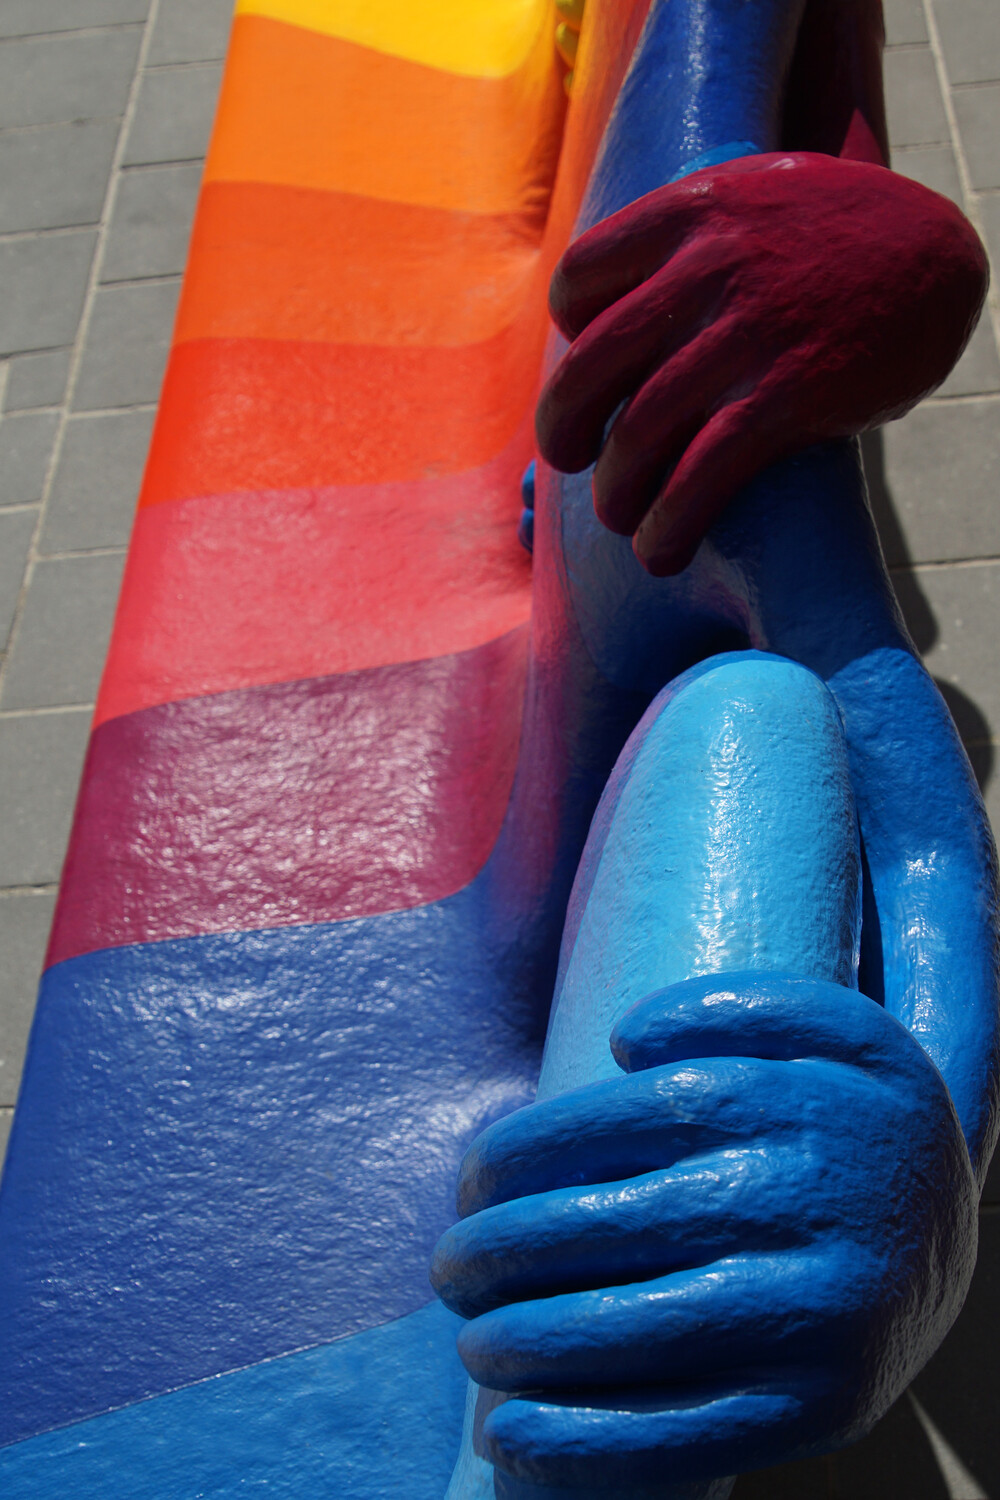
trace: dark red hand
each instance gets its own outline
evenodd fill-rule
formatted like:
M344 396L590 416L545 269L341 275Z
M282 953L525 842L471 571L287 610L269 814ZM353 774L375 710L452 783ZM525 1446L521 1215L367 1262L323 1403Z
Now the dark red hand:
M577 472L596 462L593 485L597 514L612 531L634 536L634 551L650 572L666 576L686 566L711 523L744 484L777 458L819 440L849 435L901 415L944 379L967 342L984 300L988 277L986 256L971 226L950 201L882 167L810 153L782 153L742 159L708 169L647 195L582 235L563 256L552 279L550 306L556 323L572 344L542 393L537 414L538 441L544 458L560 471Z

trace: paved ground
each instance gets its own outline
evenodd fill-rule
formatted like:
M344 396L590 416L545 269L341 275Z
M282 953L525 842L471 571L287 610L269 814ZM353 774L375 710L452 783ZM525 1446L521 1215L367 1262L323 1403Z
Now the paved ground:
M0 1119L5 1143L86 741L174 316L189 231L225 53L232 0L0 0L0 435L0 644L8 647L0 665Z
M0 1040L0 1157L9 1123L94 699L165 357L226 40L231 0L0 0L0 647ZM992 775L1000 730L1000 397L1000 301L997 295L961 364L938 395L866 445L869 476L894 579L915 639L950 703L1000 829L1000 778ZM886 71L895 167L953 197L975 222L1000 270L1000 3L996 0L885 0L890 43ZM949 1493L971 1497L984 1492L954 1475Z

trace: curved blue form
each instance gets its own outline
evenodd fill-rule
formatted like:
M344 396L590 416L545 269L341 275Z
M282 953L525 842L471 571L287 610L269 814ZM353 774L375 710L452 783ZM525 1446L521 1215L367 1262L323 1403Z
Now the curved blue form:
M829 689L801 665L751 652L717 659L686 675L657 698L622 754L595 818L574 887L537 1101L489 1127L466 1155L459 1182L460 1223L440 1241L433 1276L444 1302L470 1320L458 1340L463 1361L481 1388L467 1422L452 1500L480 1495L488 1462L500 1466L511 1500L646 1489L663 1500L720 1494L719 1473L806 1455L862 1435L886 1410L933 1351L961 1307L976 1257L976 1188L960 1123L942 1078L910 1031L856 989L861 881L853 796L840 717Z
M780 142L784 89L806 0L653 0L633 61L618 95L581 211L578 232L674 178L686 166L689 171L722 159L720 147L732 155L745 154L745 143L754 141L761 150L775 149Z
M950 1086L980 1184L997 1135L998 973L996 856L981 799L948 712L916 656L895 603L870 514L856 442L842 441L814 447L761 473L718 521L690 567L675 580L652 580L637 563L627 540L606 533L592 512L589 474L563 476L538 463L535 527L536 638L555 632L578 637L601 682L647 700L694 662L735 645L771 651L807 665L831 686L843 718L867 873L862 983L920 1038ZM765 151L779 145L777 100L802 6L789 0L673 0L653 5L607 130L578 226L582 229L674 175L705 152L752 139ZM552 339L550 367L561 354L561 340Z
M0 1489L7 1500L62 1500L70 1494L104 1500L199 1500L259 1488L283 1500L301 1500L305 1495L348 1494L355 1500L384 1500L404 1493L413 1500L440 1500L458 1447L465 1378L454 1349L455 1317L434 1303L403 1318L338 1341L236 1371L29 1439L0 1451ZM423 1399L418 1407L406 1398L415 1377L422 1383Z
M856 988L860 930L861 876L854 803L840 718L834 700L820 679L793 662L752 652L722 655L684 674L654 700L621 756L594 819L570 900L538 1099L618 1074L608 1041L618 1017L652 990L700 974L723 970L793 971Z
M817 974L811 1004L824 1071L725 1073L705 1086L717 1120L725 1099L745 1091L777 1179L755 1183L773 1215L761 1230L794 1244L803 1194L814 1193L837 1226L823 1250L771 1255L734 1271L729 1293L695 1271L677 1292L676 1341L657 1342L661 1287L622 1287L643 1248L679 1281L656 1225L664 1194L643 1188L649 1172L677 1170L640 1151L628 1169L629 1108L641 1133L657 1115L649 1091L615 1084L600 1032L615 1019L614 975L634 994L628 923L617 936L604 924L578 965L578 1003L551 1023L562 1056L546 1063L552 1091L598 1077L566 1095L553 1116L542 1102L488 1133L466 1160L459 1197L468 1218L439 1247L434 1278L451 1305L473 1318L460 1342L470 1374L492 1389L551 1388L552 1396L502 1400L484 1388L468 1417L450 1500L488 1495L492 1460L504 1500L550 1500L567 1492L711 1494L717 1476L858 1437L935 1348L963 1301L975 1252L974 1202L996 1137L998 1052L996 860L982 804L947 710L912 650L885 574L854 443L815 447L763 473L732 506L682 577L665 582L645 576L626 541L607 534L592 513L589 474L564 477L538 464L534 531L536 643L577 637L601 684L648 699L689 664L735 644L773 651L808 666L829 684L842 717L841 773L846 763L858 809L865 871L861 985L875 999L840 1004L825 1051L820 1039L845 973L817 971L807 943L777 995ZM779 144L777 99L803 6L730 0L677 0L654 4L612 116L577 228L581 230L694 165ZM563 1000L605 849L599 813L569 915L559 985ZM741 1383L728 1372L784 1356L786 1314L809 1331L796 1378L759 1368ZM815 1157L843 1193L834 1206L801 1165L802 1124L827 1110ZM630 1220L637 1244L581 1267L583 1238ZM742 1054L741 1029L753 998L745 973L732 981L739 1005L720 1047ZM641 732L626 752L604 810L612 826ZM656 883L622 857L611 865L610 885ZM880 1067L863 1075L867 1025L881 1026ZM607 1387L637 1377L651 1383L644 1407ZM670 1231L681 1240L698 1219L698 1192ZM742 1228L728 1248L735 1257L754 1239L751 1201ZM687 1346L706 1340L708 1369L684 1361ZM609 1182L616 1188L580 1201L578 1184ZM882 1234L886 1202L893 1203L894 1232ZM595 1386L585 1405L568 1388ZM879 1350L882 1366L865 1363L864 1350ZM550 369L566 346L552 339Z

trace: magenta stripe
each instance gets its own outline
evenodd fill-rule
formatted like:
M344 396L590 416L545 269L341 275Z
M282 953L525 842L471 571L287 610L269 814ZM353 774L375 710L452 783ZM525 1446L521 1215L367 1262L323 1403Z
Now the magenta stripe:
M126 715L100 725L91 739L48 957L50 964L99 948L235 929L254 929L372 915L434 901L459 890L479 872L493 845L506 809L516 763L526 656L526 627L479 647L450 656L179 701Z

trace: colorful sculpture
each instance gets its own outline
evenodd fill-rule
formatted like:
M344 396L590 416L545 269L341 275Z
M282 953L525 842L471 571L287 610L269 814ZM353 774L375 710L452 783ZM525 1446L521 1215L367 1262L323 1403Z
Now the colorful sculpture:
M294 0L241 0L171 361L83 790L0 1204L8 1387L0 1465L6 1494L227 1495L253 1476L280 1494L331 1485L349 1497L723 1496L734 1472L852 1439L877 1419L935 1347L960 1307L974 1258L976 1197L996 1131L996 875L984 811L949 716L907 641L880 558L851 432L906 408L948 371L983 300L983 252L950 205L882 169L877 7L778 0L590 0L567 115L548 7L505 0L468 14ZM546 285L576 226L553 292L564 340L549 348L539 434L543 457L535 480L530 634L527 562L514 533L539 375ZM556 998L539 1099L533 1102L552 996Z

